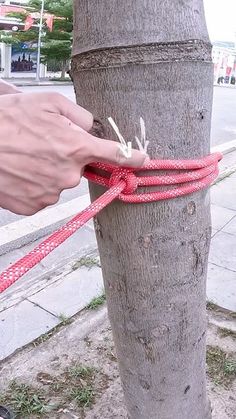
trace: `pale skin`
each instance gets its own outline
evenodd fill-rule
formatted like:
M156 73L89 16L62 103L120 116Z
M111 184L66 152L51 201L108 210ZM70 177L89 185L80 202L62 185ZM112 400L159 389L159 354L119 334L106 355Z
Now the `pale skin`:
M103 161L122 166L139 167L143 165L146 156L137 150L132 150L132 157L127 159L122 153L117 142L99 139L89 133L93 124L93 116L89 112L70 101L60 94L50 93L21 93L16 87L0 81L0 207L22 215L32 215L44 208L57 202L63 190L77 186L80 182L84 167L91 162Z

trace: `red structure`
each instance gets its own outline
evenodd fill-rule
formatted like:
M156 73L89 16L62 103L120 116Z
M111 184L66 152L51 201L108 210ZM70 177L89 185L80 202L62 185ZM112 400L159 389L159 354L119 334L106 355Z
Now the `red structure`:
M16 26L21 30L23 29L24 25L24 24L20 22L16 19L13 17L9 17L9 14L15 12L19 13L26 12L26 11L23 7L17 6L8 5L0 4L0 30L12 30L13 27Z
M17 6L9 5L0 5L0 16L1 16L5 17L7 14L17 12L26 12L26 10L21 7Z

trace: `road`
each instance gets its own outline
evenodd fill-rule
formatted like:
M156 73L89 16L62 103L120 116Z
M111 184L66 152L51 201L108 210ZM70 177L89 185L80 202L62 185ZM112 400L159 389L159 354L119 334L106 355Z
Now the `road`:
M235 140L236 138L236 88L219 87L217 85L214 89L213 114L212 117L212 129L211 142L212 146L221 144L228 141ZM45 91L52 90L60 93L72 100L75 100L73 86L55 86L49 87L41 86L39 87L25 87L22 89L26 92L37 91Z
M64 86L56 85L54 85L50 86L27 86L19 88L25 92L46 92L50 91L57 92L62 94L71 100L75 101L75 97L74 90L72 85L66 85L68 86L62 85Z
M214 96L213 107L212 122L211 141L212 145L218 145L236 139L236 88L226 87L220 87L216 86L214 89Z
M214 87L214 98L212 122L212 136L211 140L212 146L222 144L222 143L236 139L236 89L223 87ZM49 86L31 87L28 86L21 89L26 92L37 91L53 91L58 92L75 101L73 86ZM87 189L84 181L81 186L64 192L61 196L59 203L62 203L86 193ZM7 224L22 218L4 210L0 210L0 226Z

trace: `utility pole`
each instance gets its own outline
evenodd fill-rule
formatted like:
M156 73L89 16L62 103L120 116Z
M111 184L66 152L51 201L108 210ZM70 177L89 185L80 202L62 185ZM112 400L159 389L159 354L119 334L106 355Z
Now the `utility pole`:
M211 419L211 411L206 392L205 354L206 348L206 279L211 230L209 191L204 190L191 195L167 201L134 205L115 202L98 214L95 224L107 298L109 318L111 322L129 419ZM204 156L210 153L210 132L213 89L213 66L211 56L211 47L205 21L203 0L145 0L74 0L74 39L72 73L78 103L88 109L101 122L101 135L113 140L115 136L107 120L109 116L113 117L125 139L130 142L135 135L139 136L139 117L142 116L146 124L147 138L150 142L149 151L150 158L171 159L190 159ZM92 199L96 198L105 190L101 187L90 185Z
M41 53L41 43L43 27L43 19L45 4L45 0L42 0L41 6L40 19L39 27L38 40L37 56L37 60L36 77L36 81L39 82L40 80L40 71Z

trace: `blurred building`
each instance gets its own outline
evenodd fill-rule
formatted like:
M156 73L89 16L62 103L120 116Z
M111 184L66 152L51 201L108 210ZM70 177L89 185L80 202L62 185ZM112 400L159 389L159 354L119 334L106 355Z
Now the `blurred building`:
M228 84L233 82L233 84L235 83L236 73L236 43L232 42L219 42L213 42L213 51L212 55L214 66L214 83L221 82Z
M15 12L19 12L24 11L24 8L28 1L26 0L13 1L7 0L0 0L0 30L4 29L7 30L16 30L15 26L19 28L17 29L23 29L24 25L17 20L17 19L10 17L9 18L9 13Z
M23 44L18 47L2 43L0 43L0 77L6 78L17 77L34 77L36 70L36 53L31 53L27 52L28 46L27 44ZM24 12L27 7L28 0L18 0L14 1L6 0L0 0L0 30L14 31L23 30L25 25L16 18L8 16L10 13L19 12ZM46 77L46 67L41 63L40 68L41 77Z

